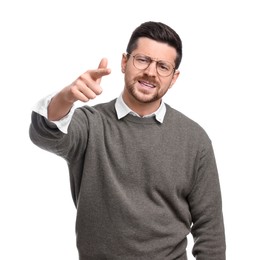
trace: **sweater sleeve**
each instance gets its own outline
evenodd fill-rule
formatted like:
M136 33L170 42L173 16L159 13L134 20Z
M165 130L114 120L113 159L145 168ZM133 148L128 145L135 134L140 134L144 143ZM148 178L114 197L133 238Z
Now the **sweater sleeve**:
M54 123L49 121L43 116L38 113L33 111L31 115L31 122L29 130L29 135L32 142L39 147L45 150L55 153L57 153L57 148L59 141L60 140L64 137L64 133L60 131Z
M198 155L198 162L195 168L195 173L196 179L192 190L188 198L191 210L192 220L193 223L191 232L194 239L193 254L197 260L225 260L225 248L226 250L224 227L220 186L217 168L213 149L211 143L207 148L202 149Z
M69 133L65 134L57 127L55 123L48 120L43 116L33 111L31 118L31 122L29 130L29 135L32 142L36 145L42 149L46 150L55 154L67 160L68 162L73 160L77 162L83 154L86 147L87 137L88 123L87 118L83 112L79 109L77 109L72 118L72 121L69 126Z

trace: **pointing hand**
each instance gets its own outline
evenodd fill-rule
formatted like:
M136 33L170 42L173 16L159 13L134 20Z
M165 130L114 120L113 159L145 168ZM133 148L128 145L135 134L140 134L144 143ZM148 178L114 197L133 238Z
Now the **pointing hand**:
M102 89L100 85L101 79L102 77L110 74L111 70L107 66L107 59L103 58L99 64L98 68L94 70L89 70L84 73L77 78L72 84L66 87L53 97L48 107L48 119L53 121L58 120L62 118L69 112L75 101L79 101L86 102L94 98L102 92Z
M67 96L66 97L68 101L73 103L74 102L78 100L85 102L89 101L90 99L94 99L97 95L101 94L102 90L100 84L102 77L111 74L111 69L107 68L107 64L108 62L106 58L103 58L100 62L98 68L94 70L89 70L84 73L77 78L71 85L67 87L66 92L67 90Z

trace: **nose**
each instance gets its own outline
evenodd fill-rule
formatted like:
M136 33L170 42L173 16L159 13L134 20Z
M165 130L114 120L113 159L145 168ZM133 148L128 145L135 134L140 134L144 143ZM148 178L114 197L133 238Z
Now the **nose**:
M145 73L146 73L151 76L155 76L157 73L157 66L156 61L152 60L148 67L145 69Z

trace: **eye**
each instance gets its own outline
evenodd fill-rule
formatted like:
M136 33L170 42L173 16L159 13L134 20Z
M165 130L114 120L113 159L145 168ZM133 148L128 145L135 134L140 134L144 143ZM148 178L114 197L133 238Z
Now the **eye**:
M158 68L162 71L170 71L171 68L169 67L171 66L164 62L158 62Z
M135 57L137 62L141 63L142 64L146 64L150 63L150 58L146 56L143 56L139 55Z

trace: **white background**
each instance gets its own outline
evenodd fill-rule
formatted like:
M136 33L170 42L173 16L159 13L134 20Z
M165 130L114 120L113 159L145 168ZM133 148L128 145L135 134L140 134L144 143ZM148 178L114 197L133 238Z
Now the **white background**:
M166 96L165 101L202 125L212 139L218 165L222 191L227 243L227 260L252 260L255 256L255 245L256 219L255 206L256 192L254 176L256 172L255 161L256 133L255 118L256 59L255 16L254 0L213 1L198 0L190 1L155 0L121 1L78 1L74 0L50 1L9 0L0 2L0 107L1 111L0 200L1 211L0 218L0 259L7 260L22 259L35 260L78 259L75 241L75 209L71 197L67 167L65 161L54 155L39 149L31 143L28 136L31 108L41 97L58 90L70 83L86 70L96 68L102 57L108 57L112 74L102 80L103 94L90 104L109 100L119 95L123 88L123 75L120 69L121 54L125 52L126 46L133 29L143 22L150 20L165 22L175 29L183 40L184 55L180 69L181 73L180 78ZM190 236L188 251L189 259L193 259L191 252L192 240Z

